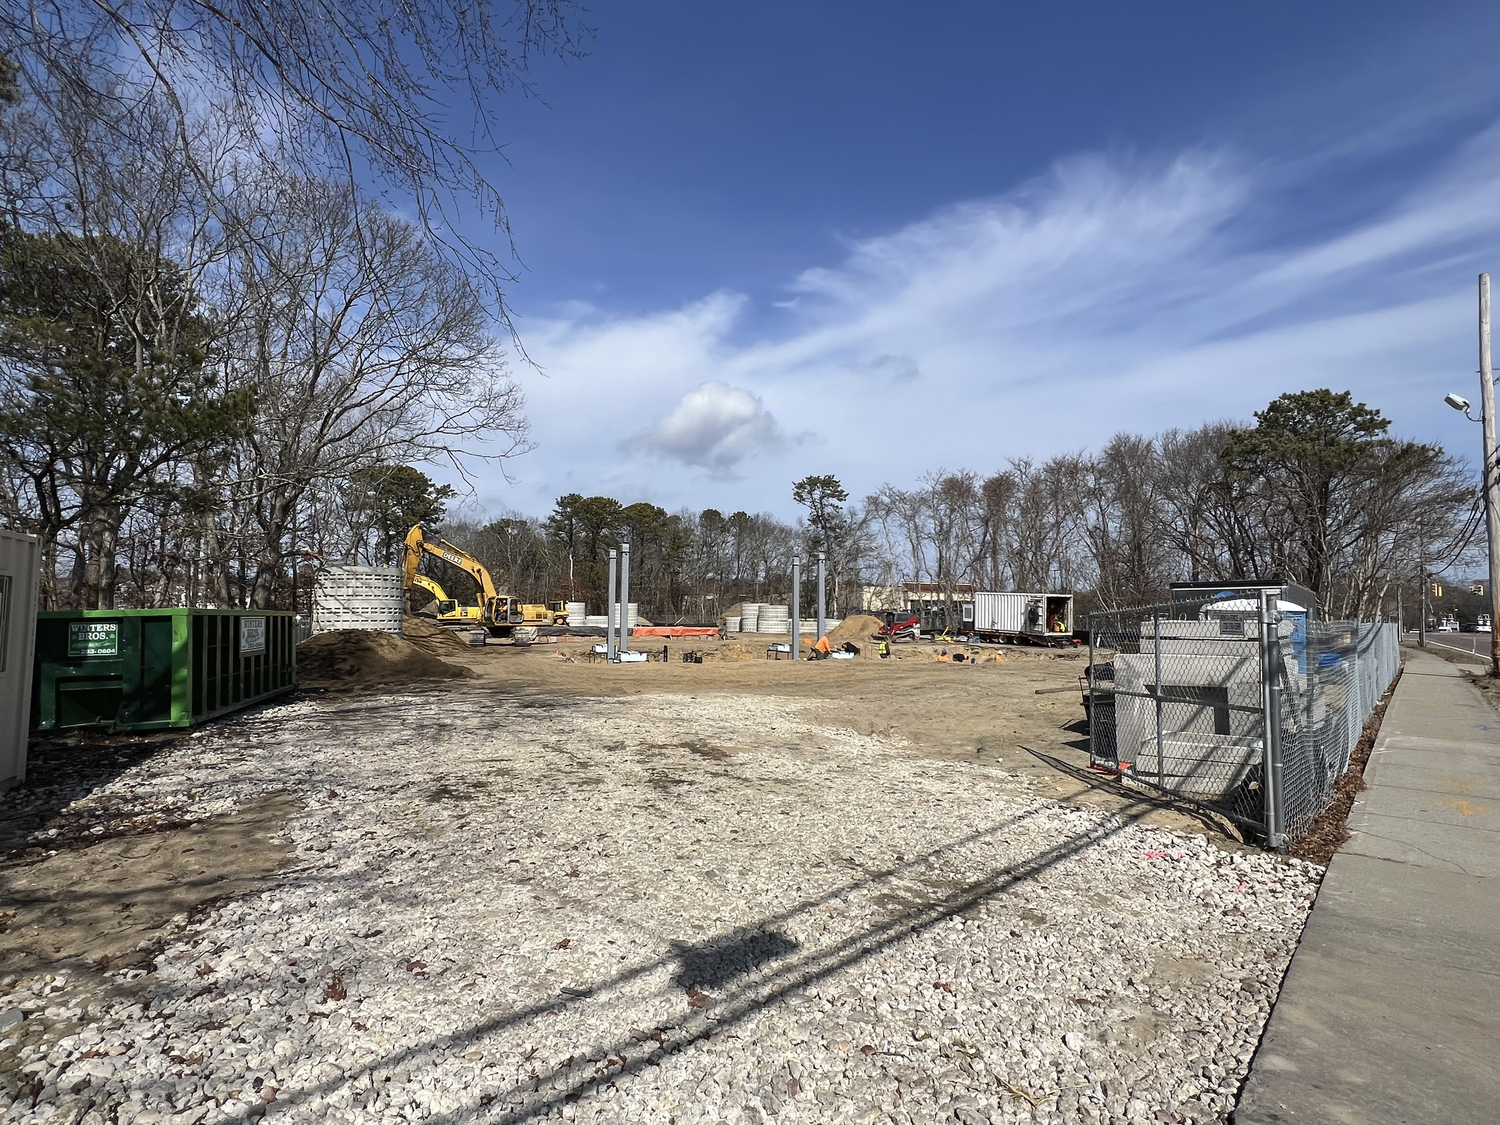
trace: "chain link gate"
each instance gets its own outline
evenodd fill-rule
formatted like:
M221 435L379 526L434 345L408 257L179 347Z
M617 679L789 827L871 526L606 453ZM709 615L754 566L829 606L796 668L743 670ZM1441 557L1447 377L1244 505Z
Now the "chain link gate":
M1303 614L1281 614L1268 594L1219 605L1187 606L1180 602L1093 613L1089 619L1090 764L1116 772L1124 782L1190 800L1254 831L1268 846L1283 847L1305 832L1332 797L1334 781L1345 769L1366 720L1399 667L1399 638L1395 624L1307 622Z

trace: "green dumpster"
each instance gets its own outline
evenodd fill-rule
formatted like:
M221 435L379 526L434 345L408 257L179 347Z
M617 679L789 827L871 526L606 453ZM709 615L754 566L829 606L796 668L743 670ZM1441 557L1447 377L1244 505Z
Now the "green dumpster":
M160 609L39 612L37 618L31 726L40 731L101 725L124 731L189 726L292 690L295 686L295 616L292 612L170 608Z

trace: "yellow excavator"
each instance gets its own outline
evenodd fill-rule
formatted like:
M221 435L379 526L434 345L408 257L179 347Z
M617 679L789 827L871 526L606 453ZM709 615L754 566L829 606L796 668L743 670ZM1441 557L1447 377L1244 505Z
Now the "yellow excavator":
M414 588L424 588L440 598L438 619L441 624L481 625L498 635L508 635L516 625L525 624L518 599L498 591L489 572L477 558L444 540L427 542L420 525L414 525L406 536L402 587L409 598ZM438 582L417 573L424 554L440 559L468 574L478 587L474 603L463 605L446 597L446 592Z
M425 589L437 599L437 619L441 624L484 626L497 635L509 635L516 625L552 625L565 623L567 618L563 603L523 604L515 597L499 592L488 570L477 558L445 540L427 541L420 525L414 525L406 535L403 580L404 591L409 598L414 588ZM440 559L462 570L474 580L478 588L474 603L461 603L449 597L443 586L430 576L419 573L418 568L424 554Z
M477 604L463 604L449 597L445 589L434 579L426 575L418 573L412 579L411 586L427 590L434 596L438 621L447 624L465 624L480 625L484 624L482 607Z

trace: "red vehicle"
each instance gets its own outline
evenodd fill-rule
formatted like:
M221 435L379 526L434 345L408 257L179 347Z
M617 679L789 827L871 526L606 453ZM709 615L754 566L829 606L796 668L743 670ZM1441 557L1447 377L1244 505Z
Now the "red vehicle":
M920 627L920 616L914 614L899 622L895 620L895 615L888 613L886 623L879 628L877 635L887 637L893 640L910 639L917 639Z

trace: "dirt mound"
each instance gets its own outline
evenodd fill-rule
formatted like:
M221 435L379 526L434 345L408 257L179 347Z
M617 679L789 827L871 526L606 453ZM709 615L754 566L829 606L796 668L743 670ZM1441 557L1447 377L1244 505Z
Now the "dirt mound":
M435 656L453 655L466 650L470 647L464 638L450 629L423 617L408 614L403 616L403 637L420 650Z
M470 669L451 664L418 648L412 641L389 633L354 630L335 630L315 635L297 646L299 681L303 686L354 686L397 683L430 679L472 678L477 674Z
M828 636L830 644L836 647L846 641L851 641L861 646L882 627L883 621L877 617L862 614L847 617L835 628L829 631Z

